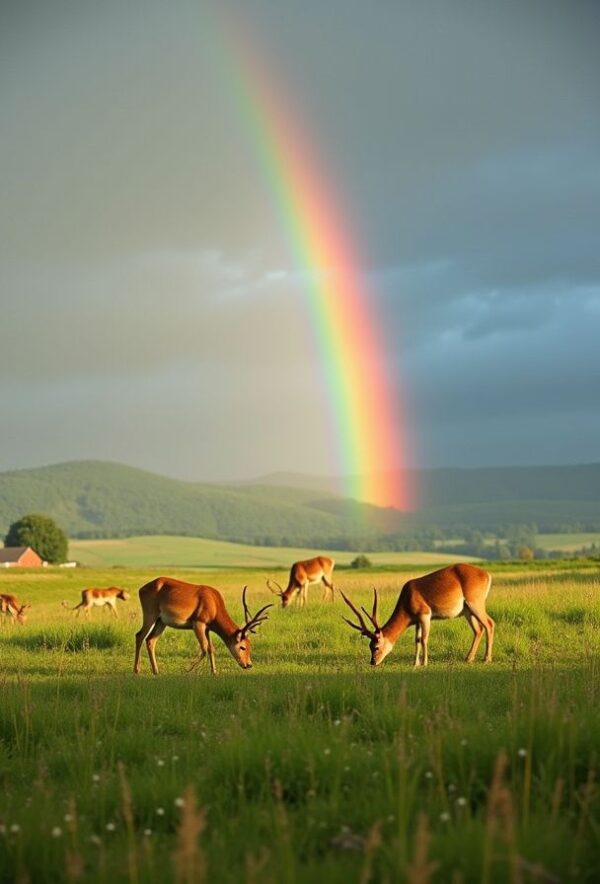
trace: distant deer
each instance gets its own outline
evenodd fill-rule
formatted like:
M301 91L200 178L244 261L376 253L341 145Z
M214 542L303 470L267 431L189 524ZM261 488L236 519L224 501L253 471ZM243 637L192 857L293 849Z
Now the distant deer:
M305 605L307 598L307 591L309 584L322 582L325 588L323 596L324 600L329 595L331 602L334 597L334 588L332 580L332 576L335 565L335 561L331 558L320 556L311 559L294 563L291 568L287 587L284 591L276 581L267 580L267 585L272 592L280 597L283 608L287 607L293 600L296 593L300 605Z
M265 613L273 604L266 605L252 616L246 602L247 587L243 588L242 599L246 622L242 627L238 626L228 613L222 596L218 590L209 586L191 584L167 577L160 577L143 586L139 591L139 595L143 616L143 623L136 635L134 673L138 674L140 670L140 655L142 643L145 639L152 672L157 676L158 670L155 653L156 642L167 626L177 629L192 630L198 640L201 651L200 661L208 654L212 675L216 674L214 648L209 636L212 631L220 637L235 660L242 669L252 669L249 634L254 632L269 617Z
M385 624L380 626L377 616L378 592L374 589L373 613L369 615L363 606L362 611L372 623L372 629L367 626L361 613L342 592L342 597L358 619L358 624L342 618L353 628L370 639L371 665L378 666L391 651L401 634L410 626L416 626L414 666L428 665L428 640L431 619L452 619L462 615L466 618L474 634L473 641L465 661L470 663L474 660L482 637L485 631L486 640L485 663L491 663L495 623L486 611L485 602L491 586L491 575L484 570L470 564L457 564L409 581L402 588L393 612Z
M126 590L116 587L111 587L104 589L90 588L82 590L80 603L70 610L76 611L78 616L82 613L89 615L93 607L99 607L108 606L114 616L118 618L118 613L116 605L117 599L125 601L129 600L129 594ZM63 606L68 606L66 602Z
M26 616L25 611L32 606L28 604L21 605L15 595L11 594L0 594L0 613L11 616L15 621L22 625L26 622Z

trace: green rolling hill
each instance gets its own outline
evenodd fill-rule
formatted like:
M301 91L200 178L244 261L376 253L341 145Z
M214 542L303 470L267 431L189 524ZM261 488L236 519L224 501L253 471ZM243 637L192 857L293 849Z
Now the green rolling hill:
M175 480L119 464L89 461L68 463L28 470L0 473L0 530L5 532L10 522L27 512L42 512L54 518L71 537L90 538L156 534L185 535L253 544L326 546L333 547L342 539L355 536L358 531L373 535L379 530L378 523L371 525L368 517L376 508L355 504L340 512L329 511L325 493L302 488L288 489L266 485L220 486Z
M349 549L403 548L394 545L400 538L421 546L434 525L446 537L466 529L489 531L511 524L536 523L540 531L600 531L600 464L566 467L512 468L422 471L416 478L421 491L422 508L410 514L379 508L338 497L328 488L326 480L294 475L268 476L254 482L221 484L195 483L172 479L127 466L107 462L85 461L0 473L0 529L4 534L10 523L27 512L42 512L54 518L72 538L101 538L143 535L178 535L262 545Z

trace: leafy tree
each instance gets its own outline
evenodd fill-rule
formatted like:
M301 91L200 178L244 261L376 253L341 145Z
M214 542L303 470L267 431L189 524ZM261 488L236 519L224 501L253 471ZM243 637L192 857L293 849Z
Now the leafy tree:
M535 557L535 551L530 546L524 545L519 548L518 552L518 556L520 560L525 561L532 561Z
M60 527L49 517L39 514L29 514L11 524L4 541L6 547L31 547L44 560L52 564L57 564L65 561L67 557L68 547L67 537Z
M371 561L365 554L360 554L351 562L350 567L354 569L362 569L369 568L373 565Z

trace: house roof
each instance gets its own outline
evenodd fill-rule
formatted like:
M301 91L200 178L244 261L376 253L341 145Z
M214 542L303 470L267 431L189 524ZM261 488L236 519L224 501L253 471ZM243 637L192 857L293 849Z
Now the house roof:
M21 557L27 550L32 549L29 547L5 547L0 549L0 563L14 562L18 562Z

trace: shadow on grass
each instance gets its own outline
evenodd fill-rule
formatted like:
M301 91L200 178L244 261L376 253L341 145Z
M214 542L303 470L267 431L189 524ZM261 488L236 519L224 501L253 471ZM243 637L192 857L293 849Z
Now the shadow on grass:
M5 643L30 651L58 650L70 653L80 653L95 649L123 648L129 644L129 640L107 625L90 626L49 627L33 631L14 633L4 638Z
M582 625L585 621L587 619L588 613L584 608L578 607L556 612L550 612L550 617L553 621L575 625Z

